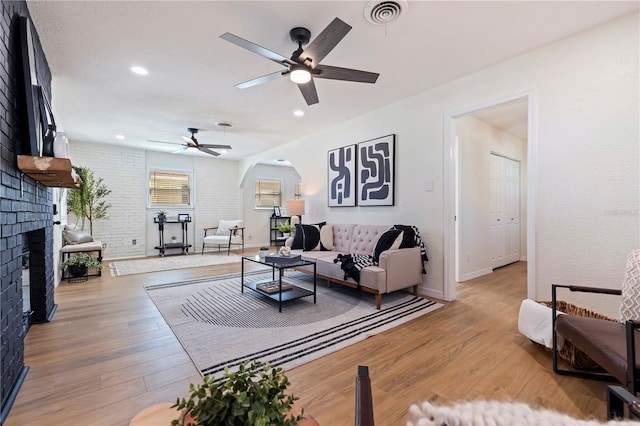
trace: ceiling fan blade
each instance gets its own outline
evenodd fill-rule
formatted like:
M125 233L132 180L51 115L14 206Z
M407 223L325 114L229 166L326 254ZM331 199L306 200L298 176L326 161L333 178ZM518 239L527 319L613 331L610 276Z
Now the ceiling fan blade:
M155 140L147 140L148 142L161 143L174 145L178 145L178 143L165 141Z
M322 60L346 35L352 28L352 27L336 17L308 46L300 55L299 59L302 63L310 57L312 60L311 66L314 67L318 65Z
M374 83L378 80L379 74L370 72L326 65L319 65L314 69L313 76L315 78L319 78L341 80L355 82Z
M288 73L287 71L280 71L269 74L247 81L240 83L235 85L235 87L243 89L247 88L267 82L279 78Z
M272 51L228 32L221 35L220 38L259 55L280 64L295 64L290 59Z
M199 147L207 148L224 149L231 149L233 148L229 145L211 144L199 144Z
M309 82L297 85L301 92L307 104L310 105L317 104L319 101L317 91L312 78Z
M221 154L217 152L201 146L198 149L203 152L216 156L222 155Z

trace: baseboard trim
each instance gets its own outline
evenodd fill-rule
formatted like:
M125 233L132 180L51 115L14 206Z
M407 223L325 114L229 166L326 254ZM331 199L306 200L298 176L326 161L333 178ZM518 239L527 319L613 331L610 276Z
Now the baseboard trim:
M29 370L29 367L25 365L22 369L18 378L9 395L7 399L4 403L0 412L0 425L3 424L8 416L10 410L24 381Z
M441 300L445 300L444 297L444 292L440 290L436 290L419 286L418 291L419 294L430 298L433 298Z
M487 269L483 269L466 274L461 275L459 278L459 282L463 282L466 281L486 275L492 273L493 270L490 268L485 268Z

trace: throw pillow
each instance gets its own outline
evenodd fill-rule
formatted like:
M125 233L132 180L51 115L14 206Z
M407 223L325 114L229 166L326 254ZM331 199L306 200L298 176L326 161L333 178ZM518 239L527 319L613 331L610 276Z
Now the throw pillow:
M329 251L333 250L333 229L332 225L326 225L326 222L322 222L314 225L301 225L303 233L303 251ZM323 231L326 226L327 229Z
M229 236L230 232L230 229L235 227L237 226L241 226L238 221L234 220L220 220L215 235L222 236Z
M625 322L628 320L640 320L640 249L635 249L629 256L627 260L625 276L622 285L622 294L620 308L620 321Z
M304 235L301 224L295 224L295 231L292 243L291 249L304 249Z
M389 229L380 235L374 247L373 256L376 262L379 261L379 257L382 252L391 249L395 249L399 248L403 240L403 231L396 229Z
M67 244L79 244L83 243L92 242L93 240L92 236L88 233L80 230L65 229L63 232L63 238Z

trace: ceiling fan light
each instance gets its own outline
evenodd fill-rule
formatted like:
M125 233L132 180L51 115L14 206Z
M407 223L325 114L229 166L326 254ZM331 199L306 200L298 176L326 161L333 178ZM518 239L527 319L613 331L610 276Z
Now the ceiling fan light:
M311 79L311 75L309 71L303 68L296 68L291 70L290 75L290 80L295 83L298 84L303 84L309 82Z
M189 146L188 148L187 146L187 151L189 151L193 152L198 151L198 148L194 146Z

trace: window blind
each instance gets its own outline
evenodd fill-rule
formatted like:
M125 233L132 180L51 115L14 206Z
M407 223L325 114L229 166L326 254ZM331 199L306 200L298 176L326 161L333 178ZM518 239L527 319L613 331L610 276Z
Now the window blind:
M149 204L152 206L189 206L191 203L191 177L189 173L181 172L174 172L155 170L151 170L149 176Z
M281 182L278 180L256 179L255 184L255 208L270 208L274 206L281 206Z

